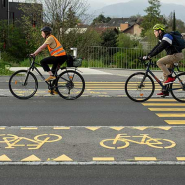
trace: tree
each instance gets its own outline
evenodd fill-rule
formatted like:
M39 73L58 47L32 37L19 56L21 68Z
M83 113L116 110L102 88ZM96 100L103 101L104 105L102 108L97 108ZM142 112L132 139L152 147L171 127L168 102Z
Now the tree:
M117 37L118 37L117 33L113 30L107 30L103 32L101 36L102 40L102 41L101 45L105 47L117 47Z
M173 20L172 31L176 31L176 21L175 12L174 10L173 16Z
M142 34L144 37L144 33L145 34L147 30L151 29L156 23L161 23L163 22L163 18L160 14L160 9L161 3L160 5L160 0L148 0L148 2L150 5L150 6L146 8L145 13L146 11L147 15L143 17L143 20L141 26L143 29Z
M99 16L94 19L92 25L95 25L99 23L107 23L112 19L110 17L106 17L102 14L99 15Z

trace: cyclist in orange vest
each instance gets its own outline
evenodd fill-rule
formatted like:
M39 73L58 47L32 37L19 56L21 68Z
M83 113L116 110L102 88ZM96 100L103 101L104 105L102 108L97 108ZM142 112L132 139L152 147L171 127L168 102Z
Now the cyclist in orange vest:
M67 56L65 51L63 47L60 43L51 33L52 31L50 27L44 27L41 29L42 33L41 34L42 36L45 40L44 44L37 49L33 54L30 55L35 56L36 56L47 47L49 51L51 56L44 59L40 62L44 70L48 72L50 76L44 81L51 81L56 79L56 76L55 78L54 74L56 70L58 65L62 65L67 59ZM52 69L49 68L48 64L53 64Z

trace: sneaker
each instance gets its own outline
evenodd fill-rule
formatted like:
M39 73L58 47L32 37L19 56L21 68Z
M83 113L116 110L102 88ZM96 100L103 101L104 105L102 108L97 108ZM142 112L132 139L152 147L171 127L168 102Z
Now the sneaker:
M161 92L161 93L156 94L159 96L162 96L169 97L169 92L164 92L166 93Z
M58 95L58 92L54 90L50 91L52 90L48 90L49 93L52 94L50 93Z
M168 78L164 83L164 85L172 83L176 80L175 79L174 77L168 77Z
M46 79L44 80L48 82L49 81L57 80L56 79L56 77L54 76L50 76Z

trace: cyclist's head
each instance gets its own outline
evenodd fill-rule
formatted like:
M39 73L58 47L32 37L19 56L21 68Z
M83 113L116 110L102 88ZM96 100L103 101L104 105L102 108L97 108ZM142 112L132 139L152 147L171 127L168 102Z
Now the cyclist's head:
M44 27L40 30L43 32L44 32L45 36L42 37L47 38L47 36L49 36L51 34L52 30L50 27Z
M153 30L158 30L156 31L160 30L164 32L165 30L165 25L161 24L156 24L153 28Z

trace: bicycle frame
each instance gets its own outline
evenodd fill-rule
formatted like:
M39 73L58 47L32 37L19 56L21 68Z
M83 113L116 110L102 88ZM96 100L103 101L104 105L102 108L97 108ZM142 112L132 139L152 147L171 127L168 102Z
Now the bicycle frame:
M39 71L35 65L35 64L39 66L41 66L39 63L35 62L35 58L31 58L33 59L32 62L30 58L29 57L31 65L30 66L27 72L27 75L24 83L24 87L26 85L29 75L30 72L35 70L40 76L47 85L48 85L49 89L60 87L64 87L62 86L56 86L55 81L56 83L55 79L52 84L50 80L50 83L46 81L45 80L44 76L42 75L40 71ZM64 79L66 78L61 77L64 81L69 82L73 80L74 76L71 78L69 77L69 73L68 75L68 79L70 80ZM55 71L54 77L55 75L57 78L58 74L57 76L58 66L57 69ZM61 69L65 69L67 72L67 68L65 67ZM75 67L75 71L77 71L77 67Z
M153 65L152 62L151 58L149 62L147 65L147 67L145 75L142 81L141 82L141 86L142 86L145 80L149 73L152 77L153 77L158 84L163 88L161 89L165 89L167 87L169 88L168 91L177 90L182 89L180 88L176 88L170 89L170 86L169 85L165 86L167 85L163 85L161 81L158 79L150 69L150 66ZM178 77L176 71L175 73L174 69L172 69L172 73L174 73L177 77L179 81L179 83L180 81L183 87L183 85L182 80ZM180 72L178 68L177 66L178 71Z
M150 134L140 134L140 136L127 136L127 134L118 134L114 140L113 144L115 144L119 141L132 142L132 143L141 144L147 144L146 142L147 138L150 142L152 140L156 142L155 144L160 143L157 139L156 137L155 139L148 136ZM125 139L129 137L138 138L142 138L140 142L138 141L131 140L127 139Z

